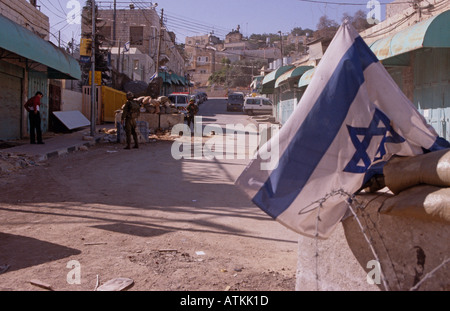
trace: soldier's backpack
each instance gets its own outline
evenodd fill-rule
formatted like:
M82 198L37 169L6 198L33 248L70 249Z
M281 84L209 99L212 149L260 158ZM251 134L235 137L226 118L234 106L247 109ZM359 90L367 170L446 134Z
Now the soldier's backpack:
M132 118L138 118L140 115L140 103L138 101L134 100L132 100L131 103L131 114Z

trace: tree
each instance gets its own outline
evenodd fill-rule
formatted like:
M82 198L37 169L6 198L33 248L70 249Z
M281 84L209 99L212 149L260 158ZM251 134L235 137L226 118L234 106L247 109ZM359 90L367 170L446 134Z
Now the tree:
M261 60L250 60L248 59L239 61L235 63L231 64L229 59L225 58L222 61L222 69L216 72L209 77L209 82L231 88L238 87L248 87L250 84L255 73L255 69L261 68L262 66L266 65L266 62Z
M312 34L314 31L308 28L304 29L303 29L300 27L296 27L292 29L291 32L292 35L305 36L309 34Z
M110 84L111 82L110 70L108 66L108 51L101 48L105 39L105 37L101 34L101 30L105 23L102 24L98 18L98 5L95 8L95 23L96 27L95 38L95 71L101 71L102 75L102 82L106 84ZM90 31L83 32L82 35L85 38L92 38L92 1L87 0L85 5L83 9L83 22L87 27ZM91 69L91 63L82 64L81 68L82 70L82 85L88 85L89 79L89 73Z
M317 30L314 34L314 38L317 39L329 39L333 38L337 31L339 27L339 24L335 21L328 18L327 15L322 15L324 16L321 16L317 25Z
M338 23L336 21L329 19L327 15L322 15L324 16L321 16L317 25L317 30L330 29L334 29L339 27Z
M211 75L208 80L211 84L224 85L225 85L227 78L227 74L229 70L231 61L227 58L223 58L221 61L222 68Z
M372 25L368 23L366 14L363 10L359 10L352 16L348 13L344 13L342 19L342 23L346 20L359 32L371 27Z

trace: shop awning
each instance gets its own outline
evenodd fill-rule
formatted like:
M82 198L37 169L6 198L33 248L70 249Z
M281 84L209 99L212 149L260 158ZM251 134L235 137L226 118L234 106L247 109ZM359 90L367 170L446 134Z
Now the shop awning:
M172 74L171 75L171 80L177 83L174 84L177 84L181 86L184 86L185 84L183 80L183 77L180 76L174 73Z
M373 51L380 61L422 48L446 48L450 47L450 10L447 11L416 24L395 34L376 41L370 45L371 50Z
M283 66L271 72L265 76L262 83L262 87L261 94L272 94L274 91L275 83L278 78L283 74L289 70L293 69L295 67L292 65L286 65L288 66Z
M298 79L305 73L309 70L315 67L312 66L300 66L290 70L283 74L277 79L275 84L275 88L278 88L281 83L290 79L298 78Z
M0 47L27 59L44 65L48 67L48 78L53 79L72 79L81 80L81 69L77 60L51 43L41 38L29 30L15 23L4 16L0 15Z
M298 86L299 88L302 87L309 85L314 74L316 68L312 67L314 68L310 69L303 74L299 81Z
M159 77L161 77L163 81L163 83L172 84L173 84L173 82L169 74L170 73L164 72L160 72L159 75Z
M253 79L252 84L251 82L250 86L252 89L256 89L260 87L261 85L262 80L263 82L264 76L260 75L262 76L255 76Z

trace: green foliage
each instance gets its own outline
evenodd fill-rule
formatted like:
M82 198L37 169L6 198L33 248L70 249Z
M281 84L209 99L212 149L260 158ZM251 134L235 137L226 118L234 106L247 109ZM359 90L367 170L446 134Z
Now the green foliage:
M248 87L253 79L253 76L257 74L259 69L263 66L266 65L266 61L256 60L244 60L231 64L229 59L225 58L221 60L222 68L214 73L209 79L210 83L216 84L231 88L236 87Z

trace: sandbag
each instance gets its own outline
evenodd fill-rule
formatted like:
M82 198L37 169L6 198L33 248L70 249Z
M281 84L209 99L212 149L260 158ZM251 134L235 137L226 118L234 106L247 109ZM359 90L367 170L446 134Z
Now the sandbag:
M139 97L135 99L137 101L142 104L145 98L145 96L141 96L143 97Z
M152 99L150 96L146 96L146 98L145 96L142 102L145 106L145 104L150 104L150 103Z
M156 112L156 107L152 105L148 104L143 107L147 110L145 111L152 114Z
M418 218L427 218L432 217L436 220L450 222L450 188L443 188L427 185L419 185L408 189L395 196L392 197L385 200L380 208L380 213L399 216L412 216Z
M170 105L170 101L168 97L166 96L160 96L158 99L158 100L163 106L168 107Z
M443 187L450 187L450 149L443 149L445 150L436 151L421 155L410 157L394 157L385 165L383 171L385 184L395 195L410 187L421 184L425 184Z

